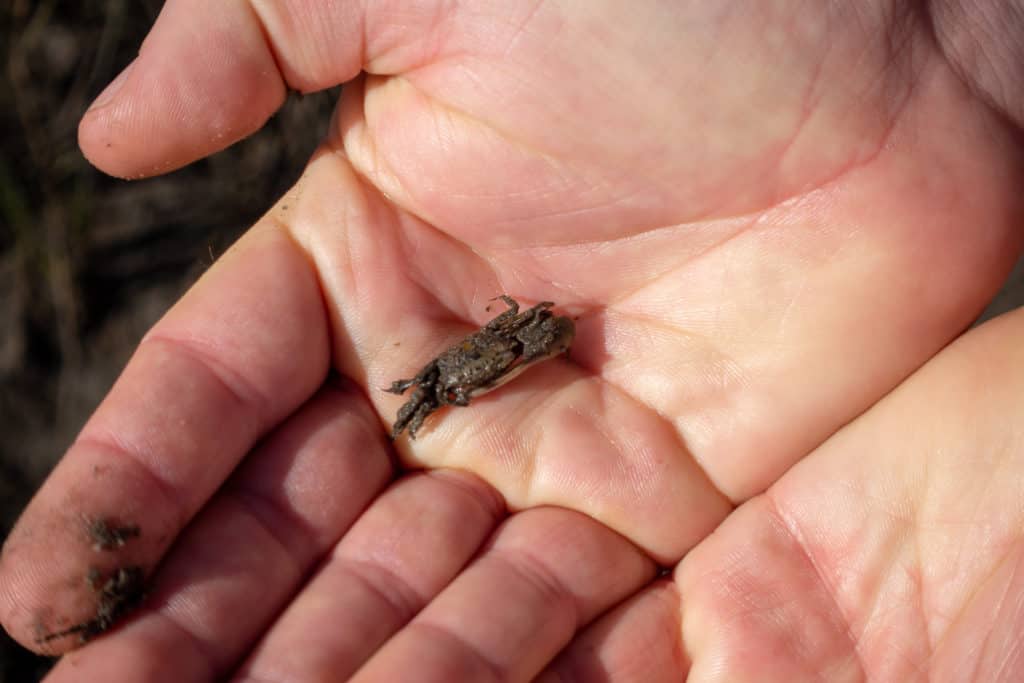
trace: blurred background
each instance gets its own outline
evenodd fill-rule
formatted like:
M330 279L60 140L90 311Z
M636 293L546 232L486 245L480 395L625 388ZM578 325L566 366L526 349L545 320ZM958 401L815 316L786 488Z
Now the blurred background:
M307 96L293 95L262 131L226 151L159 179L127 182L104 176L83 160L76 143L77 122L93 98L132 59L163 4L160 0L6 1L0 4L0 31L4 70L0 82L0 401L0 534L5 537L15 518L112 383L144 332L212 261L294 182L327 126L338 90ZM36 681L49 669L49 660L31 655L0 632L0 683ZM1024 269L1019 265L1004 290L984 314L989 317L1018 306L1024 299Z
M326 128L338 90L306 96L293 95L260 133L222 153L158 179L128 182L108 177L90 167L76 147L77 122L94 97L131 61L164 3L160 0L5 0L0 3L0 47L3 51L3 72L0 78L0 439L0 537L5 537L16 517L115 379L141 336L227 246L272 205L296 179ZM30 655L0 632L0 683L37 681L49 667L49 660Z

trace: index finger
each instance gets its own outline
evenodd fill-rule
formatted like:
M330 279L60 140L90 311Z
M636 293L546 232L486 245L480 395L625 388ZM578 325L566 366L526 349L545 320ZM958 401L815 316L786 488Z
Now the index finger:
M208 271L189 293L147 334L117 382L23 514L6 541L0 559L0 621L15 639L36 652L65 649L72 639L61 639L48 649L45 636L83 623L101 631L118 615L98 613L97 595L108 590L137 588L117 578L147 575L180 531L263 434L304 402L323 381L330 363L327 320L317 278L302 251L281 227L268 221L252 229Z

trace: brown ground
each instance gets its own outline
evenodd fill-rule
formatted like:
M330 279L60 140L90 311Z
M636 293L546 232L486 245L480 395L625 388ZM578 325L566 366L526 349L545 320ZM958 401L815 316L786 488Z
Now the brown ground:
M143 332L211 261L294 181L325 127L336 92L292 99L261 133L223 153L162 178L128 183L104 176L85 163L76 145L76 125L89 102L131 59L162 4L157 0L72 2L12 0L0 4L0 42L5 66L0 84L0 396L0 531L4 536L20 510L113 381ZM48 668L48 660L30 655L0 633L0 683L36 681ZM1002 312L1024 301L1024 275L1019 267L1009 287L990 310Z

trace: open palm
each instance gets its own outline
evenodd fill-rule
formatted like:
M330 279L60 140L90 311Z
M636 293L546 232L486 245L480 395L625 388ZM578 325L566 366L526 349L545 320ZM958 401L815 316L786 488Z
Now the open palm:
M941 50L931 19L881 4L853 9L789 3L677 3L502 6L368 8L257 5L257 10L210 10L172 0L118 93L85 117L82 147L105 170L128 176L185 163L259 126L289 86L309 90L348 80L331 134L301 180L150 333L110 395L30 507L4 548L0 610L5 626L28 646L61 652L72 638L39 644L38 636L90 615L87 567L137 564L154 571L150 596L126 627L80 651L54 677L102 673L103 680L217 678L234 669L259 679L392 679L411 669L424 679L530 679L554 660L552 674L674 679L686 672L739 681L752 661L733 655L766 633L736 625L738 595L753 605L792 592L792 623L818 616L846 637L771 651L779 671L826 676L836 661L854 662L849 678L883 670L857 659L856 607L828 611L840 593L825 560L852 552L827 533L816 555L798 533L824 514L813 505L825 474L841 483L857 439L884 440L883 405L806 456L885 395L963 329L998 286L1018 251L1020 151L1014 144L1013 107L969 80ZM402 400L381 391L488 318L487 301L504 292L529 303L550 299L578 319L571 359L546 362L494 393L430 417L417 439L393 444L403 465L428 471L393 481L392 449L383 435ZM750 539L783 526L817 573L817 591L801 591L808 578ZM94 549L82 519L138 523L142 534L114 551ZM924 624L905 619L886 638L917 643ZM863 521L853 506L830 511L828 529ZM654 578L696 546L669 582Z

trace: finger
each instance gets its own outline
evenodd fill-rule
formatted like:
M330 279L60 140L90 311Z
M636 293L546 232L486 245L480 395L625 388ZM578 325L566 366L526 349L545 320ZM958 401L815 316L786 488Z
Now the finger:
M227 146L257 130L283 102L286 88L257 18L247 2L236 0L206 4L194 0L169 0L133 62L101 93L79 123L79 143L86 157L97 167L117 177L136 178L167 172Z
M51 675L54 680L151 681L220 680L251 647L298 588L317 560L332 547L390 478L391 464L386 441L375 417L360 392L348 383L332 383L265 440L182 535L155 577L150 596L141 612L120 630L66 657Z
M686 679L690 665L681 638L681 608L679 591L675 583L670 581L658 581L599 619L576 638L537 679L537 683L557 683L567 681L614 681L618 683L642 683L677 682Z
M682 637L692 658L691 679L697 681L730 680L775 682L809 680L872 680L862 669L845 615L835 604L831 586L824 581L807 549L770 503L770 496L759 496L738 509L720 528L685 559L676 572L684 602ZM881 675L879 680L908 680L914 677ZM837 505L835 497L822 498L821 505Z
M481 556L406 627L373 656L353 681L397 681L412 670L420 681L485 680L515 681L532 679L569 641L575 632L600 613L651 580L656 565L627 540L587 517L566 510L547 508L528 511L512 517L498 532Z
M308 398L324 379L329 359L325 314L317 282L305 258L286 234L266 223L253 229L147 334L128 366L62 461L34 497L7 540L0 561L0 619L15 638L32 649L40 649L39 637L86 618L96 599L88 578L109 577L120 567L150 571L177 534L261 436ZM97 538L97 527L136 530L118 544Z
M79 141L85 155L100 169L120 177L143 177L172 170L225 147L259 129L282 102L287 87L308 93L350 80L379 55L386 56L376 69L398 69L421 60L421 50L434 44L428 36L437 23L433 12L409 13L402 8L399 22L385 5L370 2L371 15L364 17L365 3L298 0L268 3L228 0L212 3L201 0L168 0L135 60L103 91L80 122Z
M474 476L439 470L403 479L381 496L343 539L328 561L278 620L239 674L248 680L343 680L352 674L378 648L441 591L476 552L504 512L504 503L488 485Z

